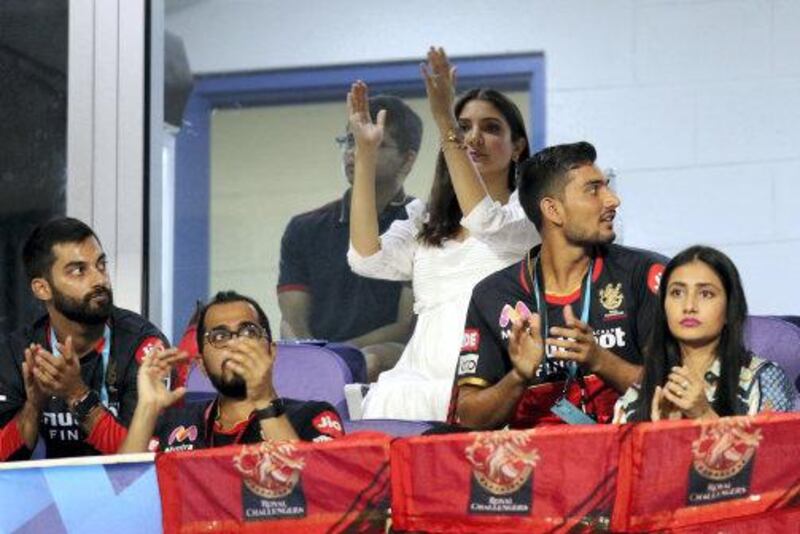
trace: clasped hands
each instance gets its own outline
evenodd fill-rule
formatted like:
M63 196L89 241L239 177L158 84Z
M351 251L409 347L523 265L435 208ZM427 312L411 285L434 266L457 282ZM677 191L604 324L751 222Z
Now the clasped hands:
M717 417L706 396L705 390L706 384L705 380L685 366L674 366L671 371L664 386L656 386L651 406L651 420L654 421L686 418L693 419L709 419Z
M549 336L542 342L541 325L541 317L536 312L525 318L511 318L512 327L508 347L509 356L513 367L512 371L521 382L528 383L533 379L544 358L546 345L554 348L548 351L550 356L556 359L574 362L593 372L600 357L600 351L590 326L576 318L570 305L564 306L564 326L549 328Z

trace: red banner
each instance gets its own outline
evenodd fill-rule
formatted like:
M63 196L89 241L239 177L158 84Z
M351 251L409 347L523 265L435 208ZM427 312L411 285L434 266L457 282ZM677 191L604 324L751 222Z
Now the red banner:
M800 511L800 442L799 438L800 414L768 414L756 417L738 417L709 422L680 421L638 425L626 436L620 460L620 480L611 526L613 530L642 531L683 528L696 525L679 532L703 532L706 524L740 518L721 531L715 524L715 532L745 532L736 525L745 517L754 524L777 524Z
M272 441L254 445L235 446L184 453L176 452L157 455L156 462L162 503L164 532L168 533L296 531L309 532L384 532L389 501L389 438L374 436L346 438L320 444Z
M615 493L617 464L624 427L599 425L576 427L561 426L524 431L505 431L402 439L393 442L391 450L392 480L392 525L399 530L422 530L428 532L474 531L480 529L494 532L515 531L557 531L603 530L608 528Z

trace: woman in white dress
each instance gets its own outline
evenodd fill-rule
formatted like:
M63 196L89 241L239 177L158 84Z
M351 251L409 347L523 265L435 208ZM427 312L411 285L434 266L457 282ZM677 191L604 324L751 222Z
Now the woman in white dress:
M514 193L517 164L530 155L523 119L517 107L506 97L493 89L471 90L454 103L454 71L442 49L431 48L423 70L431 110L441 135L441 148L428 205L416 200L408 205L409 220L396 221L379 237L375 201L375 168L386 116L381 110L373 124L368 111L366 85L361 81L354 83L348 96L349 128L356 140L355 173L351 204L349 264L356 273L373 278L412 281L417 319L415 330L395 368L381 374L364 399L364 418L388 418L444 421L463 335L466 312L473 287L483 278L519 260L539 239L534 227L525 215Z

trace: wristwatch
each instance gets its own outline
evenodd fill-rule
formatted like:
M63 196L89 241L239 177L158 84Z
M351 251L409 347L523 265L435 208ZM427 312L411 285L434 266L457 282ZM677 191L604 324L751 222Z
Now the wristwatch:
M283 399L279 397L275 399L266 407L253 412L256 420L260 421L266 419L279 417L285 413L285 404Z
M79 424L82 425L86 422L92 410L101 403L98 393L91 389L83 398L73 404L70 410Z

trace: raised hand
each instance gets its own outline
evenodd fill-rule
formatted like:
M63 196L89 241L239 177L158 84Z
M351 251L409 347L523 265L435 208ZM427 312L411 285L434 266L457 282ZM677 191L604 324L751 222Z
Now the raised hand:
M678 409L685 417L693 419L703 419L716 418L717 416L707 399L705 392L705 380L691 371L688 367L672 367L663 391L664 397Z
M374 124L369 111L368 92L368 86L360 80L352 84L347 97L347 105L349 129L355 140L357 149L368 149L377 150L383 139L386 116L386 110L379 110Z
M524 382L528 382L533 379L544 357L544 346L540 332L541 322L539 315L534 313L530 317L523 319L512 319L511 335L509 339L508 350L514 373Z
M250 339L238 337L229 344L230 358L227 363L233 371L244 379L247 391L247 399L255 405L257 409L265 407L273 400L278 397L273 385L273 368L276 355L276 343L266 343L260 339Z
M34 363L35 356L42 347L37 344L31 344L24 352L24 360L22 364L22 372L27 401L38 411L43 407L48 396L41 383L35 378L34 374L35 362Z
M574 361L585 366L589 369L593 369L599 357L599 348L594 337L592 328L587 324L579 320L575 316L571 306L567 304L564 308L565 327L551 327L549 334L556 337L548 337L546 343L558 348L551 354L554 358Z
M427 63L421 63L421 71L425 82L428 99L432 114L439 127L452 128L456 123L453 106L455 95L456 67L451 66L443 48L431 47L427 54Z
M146 404L156 408L160 411L170 406L183 397L186 391L186 387L180 387L171 392L167 387L165 381L170 374L173 366L190 358L188 354L176 348L172 348L148 354L141 362L137 376L138 403Z

